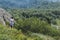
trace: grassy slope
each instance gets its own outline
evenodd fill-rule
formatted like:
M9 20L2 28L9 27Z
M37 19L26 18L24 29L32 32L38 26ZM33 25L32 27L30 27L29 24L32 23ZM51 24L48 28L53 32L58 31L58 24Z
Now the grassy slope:
M15 29L8 28L0 25L0 40L20 40L26 37L24 36L26 35L22 35L24 34L20 31L18 31Z
M52 37L46 36L41 34L36 34L34 35L33 33L32 36L29 37L25 35L21 31L21 30L19 31L13 28L12 29L8 27L5 27L5 26L0 25L0 40L36 40L37 39L37 40L42 40L43 39L43 40L54 40ZM37 38L37 35L39 38ZM39 35L39 36L38 35ZM35 37L36 37L36 38ZM39 39L40 38L40 39Z
M43 39L44 40L55 40L55 39L49 36L41 34L35 33L33 33L32 36L37 36Z

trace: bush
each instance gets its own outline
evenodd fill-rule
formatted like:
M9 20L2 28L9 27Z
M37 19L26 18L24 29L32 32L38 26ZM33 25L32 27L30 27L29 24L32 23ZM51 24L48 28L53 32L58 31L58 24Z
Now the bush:
M60 32L54 28L50 26L52 25L48 24L48 22L40 20L40 19L32 17L33 18L28 18L24 20L22 19L21 19L17 21L18 24L19 25L15 27L18 29L22 29L24 31L29 31L37 33L41 33L46 34L52 36L60 36Z
M43 39L41 38L33 37L33 38L29 36L27 36L28 34L27 35L23 34L21 30L17 31L19 30L12 28L11 30L11 28L0 25L0 40L34 40L35 38L39 39Z
M60 19L60 13L59 15L60 11L56 9L57 10L49 9L44 9L46 10L42 9L41 10L39 9L18 9L20 10L16 9L13 9L9 11L12 11L10 13L12 14L16 21L15 26L16 29L20 30L20 29L24 32L26 33L28 31L37 33L41 33L52 36L60 36L60 31L52 27L51 28L51 23L57 25L58 24L59 26L59 20L57 24L57 20L55 19Z

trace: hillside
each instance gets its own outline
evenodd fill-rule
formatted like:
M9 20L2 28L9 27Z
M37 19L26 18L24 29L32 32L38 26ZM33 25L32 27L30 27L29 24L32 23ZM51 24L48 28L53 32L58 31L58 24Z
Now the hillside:
M7 9L8 12L11 13L12 16L13 16L16 22L14 26L17 30L20 30L21 29L23 33L27 33L28 32L27 36L30 33L32 32L33 34L32 35L35 35L33 36L34 37L34 36L39 36L39 35L41 36L42 34L44 40L45 37L47 38L49 35L50 37L54 38L50 40L53 40L53 39L55 40L60 40L60 10L59 9L34 9L34 8L33 9ZM39 37L36 37L39 38ZM37 33L37 34L36 33ZM49 39L50 39L50 38ZM55 38L55 39L54 39Z
M25 38L25 35L20 31L15 30L17 29L12 29L9 27L0 25L0 40L20 40L24 38Z
M0 0L0 40L60 40L60 0ZM11 25L9 24L15 24L12 26L14 27L10 27ZM11 17L13 17L12 21L10 22ZM14 19L14 23L13 23L13 19Z
M6 15L8 15L10 13L10 15L12 15L14 18L15 19L16 23L15 23L13 28L10 28L9 23L8 22L6 26L2 26L4 24L0 25L0 29L1 31L0 31L0 38L1 40L60 40L60 28L58 29L52 26L51 26L51 24L57 25L60 24L59 22L60 22L60 21L58 21L59 19L58 15L60 12L59 10L52 10L52 9L49 9L49 10L46 9L46 10L40 10L40 9L7 9L6 11L5 10L2 11L9 12ZM52 21L52 23L49 22ZM1 15L2 13L0 13ZM53 16L52 14L54 14ZM57 22L56 24L55 22ZM50 19L52 19L50 20ZM56 19L58 19L56 20ZM43 12L44 11L44 12ZM58 13L58 14L57 13ZM57 15L56 15L57 14ZM10 17L10 16L9 17ZM3 17L2 17L3 18Z
M46 8L48 9L51 8L60 8L60 0L31 0L33 1L29 0L0 0L0 7L5 8L33 8L31 7L36 8L44 8L42 9Z
M19 31L14 28L11 29L10 27L7 27L0 25L0 40L37 40L35 39L40 40L53 40L55 39L49 36L47 36L40 34L39 35L41 36L35 35L37 34L33 34L30 36L28 36L22 33L22 31L20 29Z

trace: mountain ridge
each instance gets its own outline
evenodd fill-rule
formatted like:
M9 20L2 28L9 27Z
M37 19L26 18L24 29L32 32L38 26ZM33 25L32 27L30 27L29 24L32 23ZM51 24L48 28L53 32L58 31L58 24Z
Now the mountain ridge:
M57 2L56 0L31 0L33 1L29 0L0 0L0 7L11 8L32 8L32 7L36 8L45 7L47 8L48 7L52 5L53 4L57 5L54 3ZM60 0L58 1L58 3L60 1ZM52 4L51 5L51 3L52 3ZM46 3L46 6L45 5ZM48 4L49 4L49 5L48 6Z

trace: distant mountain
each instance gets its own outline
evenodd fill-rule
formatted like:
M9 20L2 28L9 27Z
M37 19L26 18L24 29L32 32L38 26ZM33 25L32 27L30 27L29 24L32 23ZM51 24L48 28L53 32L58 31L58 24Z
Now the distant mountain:
M53 7L55 5L60 6L58 3L60 0L0 0L0 7L7 8L32 8L30 7L37 8L46 8Z

